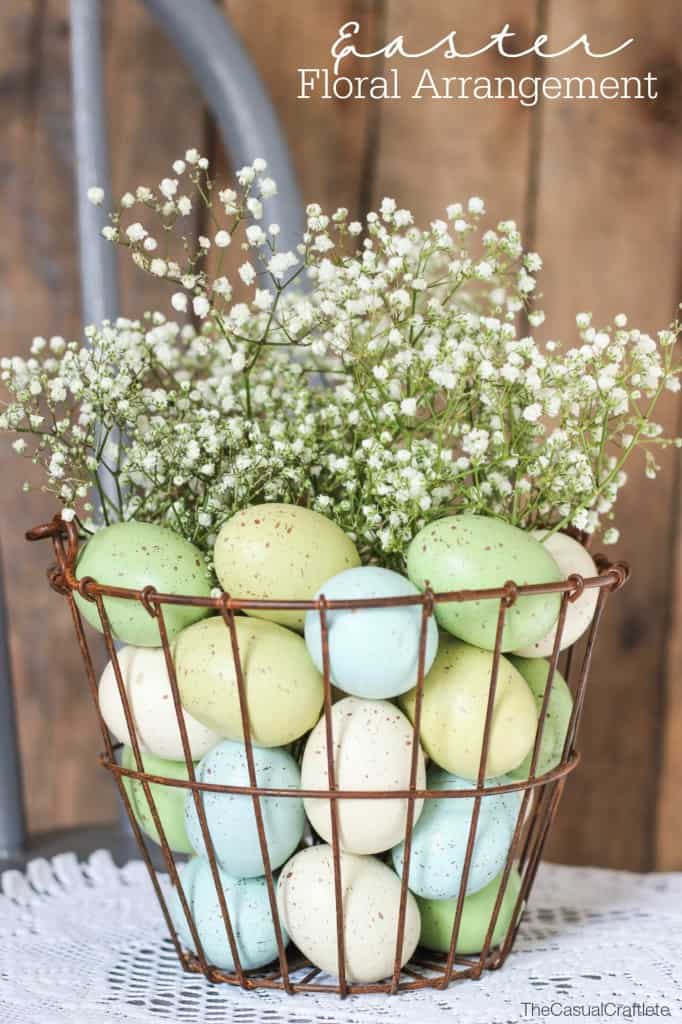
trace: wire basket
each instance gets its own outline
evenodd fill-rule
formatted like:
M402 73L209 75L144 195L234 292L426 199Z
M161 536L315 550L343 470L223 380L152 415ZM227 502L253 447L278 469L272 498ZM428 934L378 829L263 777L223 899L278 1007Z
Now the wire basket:
M343 996L360 993L394 993L423 988L444 988L457 979L479 978L483 971L502 967L512 947L567 776L579 763L576 740L597 633L609 595L622 587L630 575L627 565L596 556L599 575L588 579L575 574L561 582L521 586L510 581L495 589L434 593L428 589L420 596L329 601L322 596L312 601L239 600L226 594L205 598L160 593L150 586L138 591L105 585L74 575L79 546L76 526L57 518L28 532L27 540L51 539L57 563L47 571L51 587L67 598L105 748L99 761L113 775L157 897L178 958L186 971L202 973L210 982L238 985L245 989L281 989L290 992L332 992ZM409 783L407 790L379 791L339 789L335 777L328 616L332 610L422 605ZM258 788L244 676L234 618L245 610L316 610L321 628L328 790ZM444 790L418 789L417 782L428 623L439 603L485 601L498 603L496 634L477 779L469 789ZM355 982L347 977L338 801L399 799L406 802L406 823L400 897L395 932L395 954L391 976L377 983ZM174 605L205 607L222 617L227 628L239 699L249 786L221 786L196 779L163 610ZM261 798L313 797L329 801L336 915L328 927L335 930L338 977L327 976L293 947L286 948L264 824ZM505 619L509 608L523 595L561 594L559 617L527 778L504 785L484 785ZM438 799L474 799L448 953L439 954L420 948L404 967L402 961L416 801ZM189 779L168 778L145 772L129 700L104 599L115 598L139 602L157 623ZM203 803L203 792L239 794L252 798L278 955L272 965L254 971L243 969ZM207 961L179 874L180 858L171 851L154 797L153 786L183 787L192 793L234 970L225 971ZM482 800L515 791L521 798L513 835L480 954L461 956L456 951ZM112 663L130 737L135 768L122 767L99 708L97 678L89 640L74 595L96 603L107 653ZM123 779L140 783L159 839L164 865L176 892L197 954L184 950L150 848L150 841L139 825ZM542 775L536 772L554 677L560 668L572 692L573 703L560 762ZM575 646L559 653L568 604L591 588L599 589L595 613L589 630ZM506 934L496 947L493 937L512 867L518 869L520 886Z

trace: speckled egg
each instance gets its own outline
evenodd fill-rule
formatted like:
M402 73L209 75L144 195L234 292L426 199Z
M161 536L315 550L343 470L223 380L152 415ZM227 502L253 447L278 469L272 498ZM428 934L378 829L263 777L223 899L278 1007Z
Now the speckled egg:
M342 853L340 857L346 980L370 984L392 975L397 943L397 928L400 898L400 881L389 867L375 858ZM278 902L281 918L293 942L314 965L334 976L338 976L338 965L334 871L331 846L317 845L299 852L282 869L278 885ZM414 897L408 891L401 964L405 964L416 950L420 930L420 917Z
M598 576L599 572L595 563L588 551L575 539L562 533L556 533L544 539L545 535L543 531L534 531L533 535L551 555L558 566L562 579L566 579L573 574L578 574L586 579ZM565 620L559 650L565 650L578 640L588 629L594 617L600 589L585 589L582 594L576 601L567 603ZM520 656L528 658L549 657L553 652L557 628L555 624L542 638L515 651Z
M150 789L163 832L172 851L184 854L192 853L193 849L186 832L184 816L184 808L186 788L153 783ZM124 775L122 779L136 819L143 831L156 843L160 845L160 837L142 783ZM173 779L188 781L189 775L184 762L163 759L150 754L142 754L143 770L152 775ZM137 770L137 765L131 747L123 747L121 766L127 769Z
M208 827L218 861L227 873L235 877L252 877L265 874L252 796L227 793L203 792L203 803ZM296 849L303 835L305 820L302 800L297 796L261 796L260 802L271 870L279 867ZM240 742L223 741L202 759L197 768L197 781L225 786L250 786L245 747ZM254 757L257 785L261 787L297 791L301 785L298 764L286 750L254 748ZM198 853L207 854L194 798L188 792L185 804L185 818L187 831L192 847Z
M311 661L302 638L289 630L270 622L238 616L234 619L247 696L251 735L254 743L264 747L284 746L310 730L318 720L323 701L323 680ZM189 627L180 634L174 645L174 657L179 688L184 708L207 727L230 739L244 739L238 689L229 629L222 618L214 617Z
M428 583L435 592L500 588L509 580L521 585L557 582L563 577L549 551L528 533L499 520L482 516L464 514L444 518L427 525L410 543L407 557L408 577L422 590ZM500 602L489 600L453 602L436 605L436 615L441 626L454 636L487 650L494 650ZM503 651L516 650L541 639L556 624L561 600L558 595L523 596L507 611L502 646Z
M184 752L164 652L159 648L142 648L128 646L119 651L117 656L141 751L150 753L164 759L184 760ZM101 714L108 727L118 741L130 746L131 741L113 664L109 662L100 679L98 695ZM198 760L219 741L220 736L183 711L192 760Z
M114 524L98 531L83 547L77 563L77 578L91 577L100 584L139 590L153 585L159 592L209 598L211 586L209 574L203 555L195 546L171 530L154 524L127 522ZM114 637L124 643L144 647L161 646L158 624L139 601L120 598L105 598L104 605ZM169 640L185 627L209 615L210 609L200 607L164 605L163 612ZM75 598L80 611L88 623L101 632L102 627L96 604L76 594Z
M536 767L536 775L543 774L553 769L560 763L573 706L573 697L566 682L559 672L555 671L548 703L540 750ZM525 679L535 699L537 717L541 712L549 671L549 663L543 659L526 659L509 655L509 660ZM530 770L533 748L519 766L508 774L515 780L527 779Z
M277 940L265 878L233 878L219 868L219 875L242 969L254 970L265 966L278 958ZM180 880L207 962L225 971L235 971L235 966L210 865L203 857L196 857L181 867ZM170 912L181 940L190 951L198 954L178 893L175 889L170 900ZM282 927L282 938L285 948L290 938Z
M483 949L490 924L502 878L501 873L485 887L478 892L465 897L455 952L461 955L478 954ZM417 899L422 921L420 944L427 949L442 953L449 953L457 906L457 899L442 900ZM517 870L513 867L508 878L489 948L501 945L508 932L521 886L521 879Z
M215 546L214 559L216 572L224 590L236 598L279 600L311 600L324 582L345 569L359 565L360 559L354 544L335 523L321 514L300 506L278 503L269 503L249 507L237 513L221 528ZM273 610L269 611L249 611L249 615L269 620L302 632L305 612L299 611Z
M404 790L409 789L413 730L403 713L391 703L347 697L333 705L331 712L334 748L334 765L337 787L342 790L368 790L379 791ZM338 801L339 843L344 851L359 854L375 853L389 849L405 835L407 800L389 799L350 799ZM326 722L324 716L308 738L302 762L301 788L328 790ZM314 829L328 843L333 838L329 800L306 797L304 801L305 811ZM423 788L425 776L424 758L420 748L418 756L417 788ZM421 812L423 801L415 801L415 821Z
M438 654L424 685L420 732L422 745L426 753L440 766L452 773L472 780L478 776L493 660L493 654L441 634ZM486 778L508 773L523 761L534 741L537 717L535 701L525 680L506 658L501 657L495 694L490 737L485 773ZM410 719L414 717L416 689L399 698L399 703Z
M421 605L397 607L331 610L327 615L329 642L330 671L333 682L345 692L362 698L385 699L400 695L415 685L417 680L422 611ZM325 582L320 590L328 600L350 600L420 595L417 587L398 573L375 566L360 566L345 571ZM308 612L305 621L305 639L310 655L321 672L323 667L320 615L316 612ZM425 666L425 672L429 670L436 654L438 642L438 629L431 617L428 621Z
M409 886L413 894L429 899L449 899L457 896L461 884L470 828L475 802L474 798L428 798L413 832L410 861ZM513 792L505 794L492 794L481 799L476 833L466 892L473 893L485 887L503 868L512 840L521 803L521 794ZM427 774L427 788L433 790L459 790L472 788L472 782L450 774L434 765ZM395 870L402 878L404 857L404 841L392 850L392 859ZM506 785L510 780L504 776L486 781L486 786Z

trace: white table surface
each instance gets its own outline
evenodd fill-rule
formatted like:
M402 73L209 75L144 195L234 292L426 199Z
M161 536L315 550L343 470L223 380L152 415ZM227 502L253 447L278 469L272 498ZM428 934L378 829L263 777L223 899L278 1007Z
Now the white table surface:
M682 1021L682 874L637 875L624 872L542 865L516 946L504 969L453 985L448 991L348 998L307 994L290 997L282 993L246 993L181 972L144 868L138 860L119 870L103 850L81 865L73 854L30 863L26 873L4 872L0 900L0 1022L9 1024L207 1024L235 1021L241 1024L382 1024L514 1024L573 1019Z

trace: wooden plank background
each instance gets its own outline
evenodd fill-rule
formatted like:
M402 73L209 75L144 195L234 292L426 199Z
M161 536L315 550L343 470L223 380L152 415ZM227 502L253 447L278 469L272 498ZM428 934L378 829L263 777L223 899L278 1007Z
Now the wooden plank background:
M288 135L306 199L349 207L353 214L391 194L425 220L437 216L446 203L475 193L485 197L492 215L515 218L528 229L530 241L544 255L543 301L552 335L573 338L575 313L588 308L602 321L623 310L648 331L666 325L682 297L680 247L682 232L682 8L677 0L618 0L457 1L405 0L222 0L266 82ZM680 460L671 453L656 484L635 472L619 512L622 537L618 553L632 563L635 580L610 606L596 662L582 732L583 765L570 781L549 847L551 859L642 869L682 868L682 693L678 675L682 656L682 553ZM0 15L0 112L6 140L0 165L3 241L0 250L0 353L25 351L31 336L48 331L76 337L79 328L77 255L74 238L67 0L5 0ZM328 65L328 51L341 23L358 19L367 50L402 31L413 49L430 44L456 27L461 45L473 47L508 21L522 43L545 31L564 45L585 30L597 47L634 35L638 44L613 61L613 74L659 74L662 98L655 104L547 102L532 110L513 103L297 101L296 67ZM0 536L11 603L12 642L30 827L35 830L114 817L112 787L95 766L96 734L64 607L43 584L46 551L22 544L23 528L51 514L48 500L18 493L26 470L4 445L0 450L3 489ZM189 76L138 2L107 3L106 60L115 189L160 179L174 158L195 144L229 166ZM165 301L165 292L124 267L124 311L132 316ZM476 74L537 74L530 59L510 63L490 54L476 63ZM669 431L682 431L682 406L670 395L663 414ZM586 59L564 57L561 74L589 74ZM402 65L404 95L416 68Z

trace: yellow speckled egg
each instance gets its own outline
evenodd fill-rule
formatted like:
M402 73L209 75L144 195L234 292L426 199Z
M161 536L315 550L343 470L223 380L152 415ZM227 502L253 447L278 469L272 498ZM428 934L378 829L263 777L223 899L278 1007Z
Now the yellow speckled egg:
M431 670L425 680L420 730L421 743L426 753L439 765L452 773L472 780L477 778L481 753L493 658L492 654L442 634L438 654ZM500 657L499 669L485 774L486 778L507 773L519 765L532 747L537 723L535 700L525 679L504 657ZM414 720L416 688L399 698L399 703L410 719Z
M377 982L391 975L396 953L401 884L394 872L385 864L373 857L340 853L346 980L367 983ZM283 925L294 943L313 964L332 975L338 975L335 886L332 850L329 845L317 845L298 852L282 869L278 883L278 905ZM402 966L410 959L417 946L421 924L416 899L408 891L403 942L400 960Z
M293 504L269 503L249 507L237 513L221 528L215 544L214 559L216 573L223 589L234 597L273 600L311 600L325 581L346 569L359 566L360 559L354 544L333 521L316 512ZM276 610L272 611L249 611L249 615L279 623L302 632L306 612Z
M303 639L289 630L270 622L238 616L235 620L237 638L247 697L251 734L254 744L265 747L283 746L298 738L313 727L318 720L323 700L323 680L309 657ZM173 654L179 688L184 709L205 726L227 739L244 740L236 673L229 630L222 617L214 617L187 628L176 638Z

